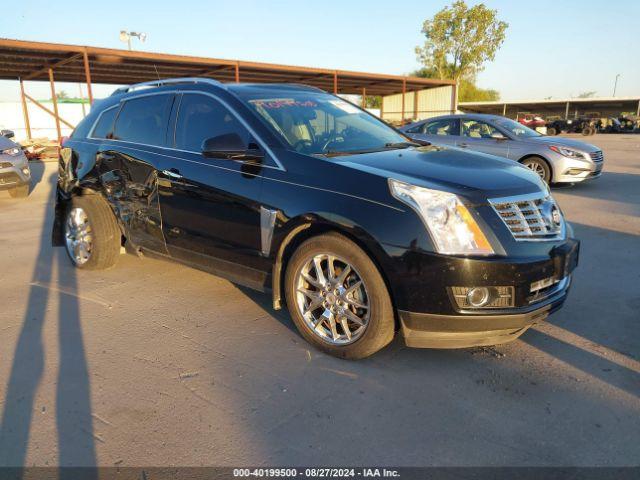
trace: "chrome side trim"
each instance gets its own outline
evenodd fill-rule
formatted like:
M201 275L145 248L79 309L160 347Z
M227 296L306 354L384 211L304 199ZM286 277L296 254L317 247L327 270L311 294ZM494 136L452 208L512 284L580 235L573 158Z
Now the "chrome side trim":
M197 152L159 145L146 144L115 139L108 139L94 138L92 134L97 122L102 115L106 111L120 106L127 101L149 96L171 94L175 95L182 94L192 94L208 96L219 102L232 113L237 120L248 130L260 145L269 155L275 164L275 166L271 165L255 164L267 168L272 168L284 171L286 170L277 157L249 124L238 114L236 110L225 101L216 95L207 92L176 90L169 91L142 93L138 95L134 95L121 99L118 105L112 106L100 113L87 138L94 140L107 140L120 143L138 145L200 155L203 152ZM233 160L239 163L243 163L243 160Z
M270 181L276 182L322 191L329 193L341 195L375 204L398 211L403 212L404 210L388 204L374 200L346 193L308 185L291 182L260 175L249 173L244 174ZM133 147L124 144L123 147L128 149L152 154L175 159L182 161L219 169L241 174L242 172L230 168L224 167L210 163L195 161L175 156ZM115 142L117 145L122 143L126 144L131 142L116 141L109 139L91 139L94 140L101 140L101 144L105 144L105 142ZM161 148L167 150L176 150L168 148L149 145L154 148ZM85 140L74 140L79 143L85 142ZM140 144L132 144L135 145L142 145Z
M264 206L261 206L260 211L260 220L261 224L260 228L261 232L261 252L263 256L268 257L271 250L271 246L277 213L277 211L265 208Z

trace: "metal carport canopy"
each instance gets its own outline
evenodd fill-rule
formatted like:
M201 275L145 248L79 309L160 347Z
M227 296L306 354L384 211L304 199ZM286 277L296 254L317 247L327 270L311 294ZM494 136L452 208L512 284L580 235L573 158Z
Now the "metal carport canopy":
M162 78L179 77L209 77L223 82L274 83L301 83L318 87L324 90L336 93L376 95L387 95L448 85L455 85L455 81L430 79L414 77L284 65L234 60L146 52L6 39L0 39L0 79L49 80L49 69L53 70L55 81L118 84L129 84Z

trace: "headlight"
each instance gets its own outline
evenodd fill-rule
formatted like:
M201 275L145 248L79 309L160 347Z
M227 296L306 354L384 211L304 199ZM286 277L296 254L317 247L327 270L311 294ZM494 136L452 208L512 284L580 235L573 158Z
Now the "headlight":
M552 145L548 147L553 151L562 155L569 158L576 159L585 159L585 155L581 152L570 149L563 147Z
M21 149L17 147L13 147L4 150L0 153L12 156L16 156L20 154L21 153Z
M434 242L437 252L445 254L454 254L469 255L473 254L484 255L494 254L494 251L480 228L469 211L455 194L412 185L389 178L389 184L392 195L416 211L424 223Z

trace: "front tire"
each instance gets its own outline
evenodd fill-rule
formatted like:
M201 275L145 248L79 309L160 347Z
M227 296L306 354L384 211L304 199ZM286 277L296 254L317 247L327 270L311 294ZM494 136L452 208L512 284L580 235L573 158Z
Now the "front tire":
M394 312L387 287L378 269L369 256L352 241L338 233L328 233L306 240L295 252L287 265L284 289L289 312L297 328L303 337L317 348L333 356L348 359L360 359L372 355L392 341L394 334Z
M547 129L547 135L550 136L555 136L557 133L555 128L553 127L551 127Z
M545 183L549 184L551 180L551 171L549 166L545 160L539 157L531 157L524 159L521 163L535 173L538 174Z
M114 266L120 253L121 241L121 233L113 213L104 200L98 195L74 196L69 203L64 223L65 245L68 256L74 265L78 268L90 270L106 269Z

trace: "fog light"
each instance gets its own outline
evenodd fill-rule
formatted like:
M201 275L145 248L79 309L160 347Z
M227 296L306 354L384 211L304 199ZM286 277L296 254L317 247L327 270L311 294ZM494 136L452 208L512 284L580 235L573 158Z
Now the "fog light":
M570 175L572 176L579 175L586 172L590 172L591 170L587 168L571 168L565 171L565 175Z
M24 175L28 176L30 175L30 171L28 167L24 167L23 169L22 167L22 171Z
M468 302L470 306L478 308L485 306L489 302L490 298L490 293L488 288L484 287L476 287L470 289L467 293L466 297Z
M514 306L515 299L513 286L466 287L460 287L458 286L449 288L459 309L476 308L509 308Z

